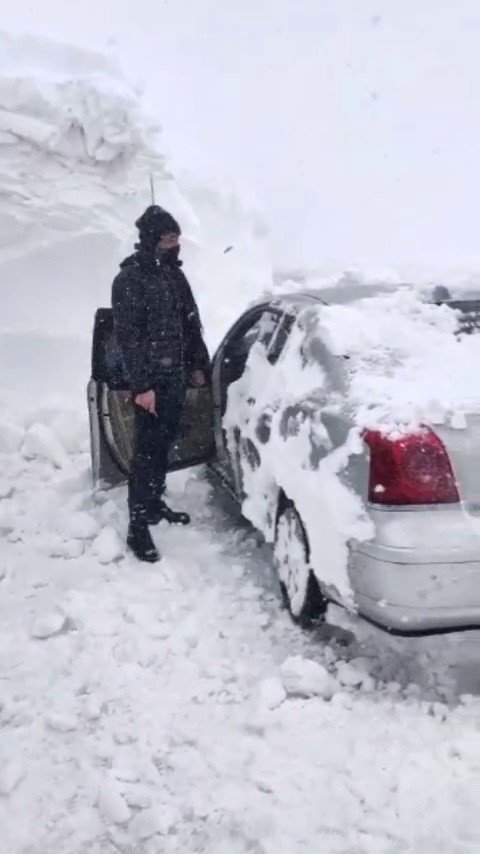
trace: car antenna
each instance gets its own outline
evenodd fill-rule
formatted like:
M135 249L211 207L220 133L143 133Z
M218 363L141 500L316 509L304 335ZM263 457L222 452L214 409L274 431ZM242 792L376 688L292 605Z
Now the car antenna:
M151 172L150 173L149 177L150 181L150 185L151 203L152 207L155 203L155 198L154 185L153 176Z

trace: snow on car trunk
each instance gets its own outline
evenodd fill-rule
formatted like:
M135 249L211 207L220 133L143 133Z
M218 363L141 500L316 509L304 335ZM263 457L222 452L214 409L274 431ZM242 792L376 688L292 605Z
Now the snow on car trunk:
M414 290L402 289L396 293L374 299L361 300L351 306L332 306L322 309L318 324L335 354L346 356L350 406L354 419L359 428L379 430L390 435L414 433L424 426L431 428L442 441L452 467L464 508L472 515L477 514L480 507L480 386L478 380L478 366L480 358L480 336L475 328L469 335L462 332L461 314L446 305L426 304Z

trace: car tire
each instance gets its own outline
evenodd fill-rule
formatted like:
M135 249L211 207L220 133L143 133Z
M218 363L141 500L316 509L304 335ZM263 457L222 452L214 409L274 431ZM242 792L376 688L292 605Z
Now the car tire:
M308 538L301 518L293 502L288 499L283 499L276 523L274 554L274 561L284 602L293 620L301 625L306 626L319 619L326 611L327 601L322 594L317 580L311 568Z

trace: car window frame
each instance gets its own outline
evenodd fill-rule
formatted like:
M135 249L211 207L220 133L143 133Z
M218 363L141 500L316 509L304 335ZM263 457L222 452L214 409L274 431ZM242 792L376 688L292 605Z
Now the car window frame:
M276 315L280 318L284 311L280 308L269 303L265 303L254 307L250 309L238 319L238 320L231 328L225 337L222 346L223 353L231 345L234 340L243 335L267 312Z
M252 307L239 318L226 335L214 356L213 363L213 375L217 377L216 381L213 384L213 389L215 401L215 406L222 410L223 414L224 384L222 380L222 376L225 360L237 340L248 332L249 329L255 325L264 313L268 312L277 317L280 324L284 310L279 306L268 303L263 303ZM272 340L275 335L277 330L274 330ZM252 348L258 338L251 344Z
M267 349L267 359L272 366L277 363L284 350L297 319L296 314L291 310L282 309L281 314L280 321L274 333Z
M240 318L234 325L227 334L221 346L215 355L214 361L220 360L220 369L224 361L235 342L239 340L249 332L265 313L269 313L278 318L277 328L273 331L271 340L268 343L266 348L267 352L273 339L276 335L284 313L282 309L267 303L261 306L257 306L251 309ZM251 345L252 348L258 339L258 335Z

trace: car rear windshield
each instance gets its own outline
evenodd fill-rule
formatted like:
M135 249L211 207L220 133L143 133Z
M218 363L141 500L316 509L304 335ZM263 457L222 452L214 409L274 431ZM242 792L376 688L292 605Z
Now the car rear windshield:
M448 301L444 303L458 312L459 318L459 325L458 334L467 334L478 333L480 330L480 299L472 299L470 300L464 300Z

